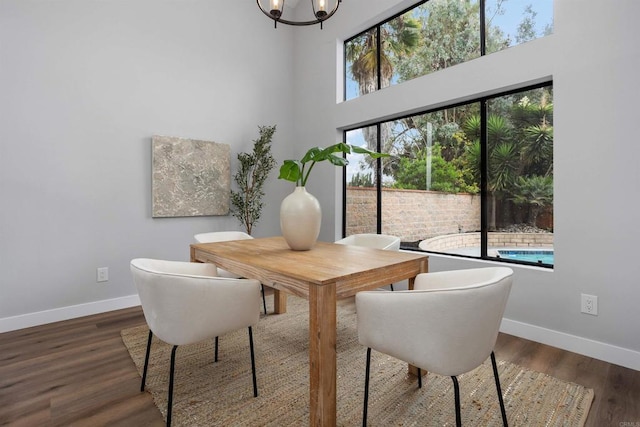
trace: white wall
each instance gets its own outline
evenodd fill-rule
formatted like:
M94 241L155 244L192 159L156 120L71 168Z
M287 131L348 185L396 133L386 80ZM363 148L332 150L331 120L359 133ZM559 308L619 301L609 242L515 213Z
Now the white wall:
M326 23L324 31L314 30L297 32L295 48L295 136L306 145L325 145L340 137L336 130L403 113L436 106L547 79L552 75L554 84L555 270L515 267L515 282L505 316L504 331L640 370L640 309L640 263L637 259L640 237L638 211L640 146L637 142L638 69L640 65L639 30L632 17L640 15L640 1L619 0L614 3L591 0L555 0L555 31L553 35L347 102L335 102L342 82L335 68L341 64L341 55L335 51L345 39L410 5L412 1L382 0L350 0L344 2L336 16ZM330 241L341 234L341 174L325 166L323 178L314 180L308 187L321 201L325 215L321 238ZM476 266L483 263L432 256L429 263L432 271ZM597 317L580 313L580 293L598 295L599 313ZM327 211L334 215L335 222L326 221Z
M237 152L251 150L260 125L278 124L273 146L275 158L283 159L292 136L292 28L274 28L251 1L221 2L208 0L57 0L0 0L0 332L129 305L137 301L129 270L129 259L146 256L188 261L188 246L196 232L243 228L233 216L151 219L151 136L155 134L212 140L231 145L232 174L235 170ZM259 236L279 234L278 204L291 188L276 178L276 170L268 184L264 217L254 232ZM109 267L110 280L105 284L96 284L96 267Z

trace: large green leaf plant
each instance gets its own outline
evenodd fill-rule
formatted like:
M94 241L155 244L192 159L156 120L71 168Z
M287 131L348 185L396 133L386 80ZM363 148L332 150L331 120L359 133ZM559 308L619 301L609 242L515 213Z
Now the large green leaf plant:
M343 154L347 154L354 153L367 155L375 159L385 157L389 157L389 154L375 152L359 146L351 145L344 143L338 143L325 148L315 147L308 150L301 160L285 160L280 169L279 179L284 179L293 182L298 186L302 187L306 186L311 171L317 162L327 161L336 166L342 167L347 166L349 162Z

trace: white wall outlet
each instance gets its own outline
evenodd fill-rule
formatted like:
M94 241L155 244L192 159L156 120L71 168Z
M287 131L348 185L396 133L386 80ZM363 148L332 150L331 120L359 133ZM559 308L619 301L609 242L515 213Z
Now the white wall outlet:
M102 268L97 268L97 274L96 278L97 282L106 282L109 280L108 277L108 267L100 267Z
M598 315L598 301L597 296L585 294L581 294L581 312L592 315Z

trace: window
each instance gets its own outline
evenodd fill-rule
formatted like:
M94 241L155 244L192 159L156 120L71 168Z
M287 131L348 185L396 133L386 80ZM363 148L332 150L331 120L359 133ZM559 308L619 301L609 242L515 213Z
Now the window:
M346 221L343 228L350 231L346 235L365 233L378 233L380 225L379 193L378 178L378 162L367 156L352 153L347 155L348 164L345 168L345 178L349 186L349 192L343 202L345 213L343 217ZM374 151L381 151L378 142L378 125L356 129L346 132L345 139L349 144L367 147Z
M344 42L345 100L352 99L392 85L434 72L519 44L550 34L553 30L553 0L508 0L430 0L421 2L409 9Z
M400 236L403 248L463 256L553 267L553 91L551 82L460 104L346 131L344 140L348 143L391 154L389 158L373 160L355 155L348 156L349 164L345 169L344 235L367 232L378 232Z

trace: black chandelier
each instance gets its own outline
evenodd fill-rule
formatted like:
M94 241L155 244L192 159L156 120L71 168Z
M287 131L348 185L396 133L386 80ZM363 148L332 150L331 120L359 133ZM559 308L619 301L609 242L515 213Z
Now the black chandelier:
M282 18L285 0L257 0L257 4L261 11L268 17L274 21L274 28L277 28L277 24L280 23L296 26L304 26L318 24L319 22L321 30L323 22L333 16L337 10L342 0L310 0L314 18L314 20L302 21L296 21L284 19ZM266 9L262 4L263 3L269 3L269 8ZM333 2L333 8L328 7Z

